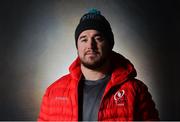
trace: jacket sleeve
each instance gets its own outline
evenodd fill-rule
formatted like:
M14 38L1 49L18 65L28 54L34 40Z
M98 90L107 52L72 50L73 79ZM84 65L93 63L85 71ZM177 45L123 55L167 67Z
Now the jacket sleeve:
M158 111L155 107L155 104L150 93L149 94L147 86L143 83L144 82L138 81L138 82L137 89L136 98L135 111L136 109L135 114L136 121L137 120L143 120L145 121L150 120L148 121L153 120L159 120L159 116Z
M49 117L48 118L49 114L49 103L48 96L48 92L47 90L43 97L41 105L39 114L38 119L38 121L47 121Z

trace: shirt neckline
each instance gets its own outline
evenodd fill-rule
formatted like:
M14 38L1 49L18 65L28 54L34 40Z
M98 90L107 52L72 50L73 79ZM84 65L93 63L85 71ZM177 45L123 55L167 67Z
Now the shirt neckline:
M85 85L95 85L103 83L108 80L109 80L110 76L108 75L104 75L106 76L98 80L89 80L83 79Z

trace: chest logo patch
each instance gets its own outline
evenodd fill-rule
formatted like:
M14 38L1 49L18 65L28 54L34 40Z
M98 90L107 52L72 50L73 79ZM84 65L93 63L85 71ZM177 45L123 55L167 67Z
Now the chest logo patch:
M114 97L115 103L119 106L124 106L125 100L125 91L123 90L119 90L121 91L117 91L114 95Z

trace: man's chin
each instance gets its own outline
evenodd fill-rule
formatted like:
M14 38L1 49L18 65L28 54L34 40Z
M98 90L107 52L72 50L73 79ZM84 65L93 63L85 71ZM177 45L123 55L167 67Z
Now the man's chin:
M100 68L104 63L101 61L92 63L82 62L82 65L87 68L90 69L94 70Z
M83 65L83 66L89 69L95 70L96 68L97 70L97 66L96 65L84 64Z

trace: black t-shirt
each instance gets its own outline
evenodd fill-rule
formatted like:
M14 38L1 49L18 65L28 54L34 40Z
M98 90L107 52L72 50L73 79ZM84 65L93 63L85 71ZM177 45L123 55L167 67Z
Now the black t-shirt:
M102 96L104 92L106 85L110 79L110 76L107 76L101 79L96 81L86 80L81 80L81 90L79 96L79 100L80 111L79 111L81 116L80 116L79 120L86 121L97 121L98 117L98 113Z

